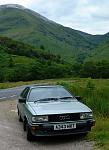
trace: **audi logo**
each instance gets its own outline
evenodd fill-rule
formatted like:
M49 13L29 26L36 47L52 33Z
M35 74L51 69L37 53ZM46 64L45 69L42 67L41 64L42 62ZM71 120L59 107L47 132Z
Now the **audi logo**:
M64 116L59 116L59 118L61 121L64 120L69 120L70 118L70 116L68 115Z

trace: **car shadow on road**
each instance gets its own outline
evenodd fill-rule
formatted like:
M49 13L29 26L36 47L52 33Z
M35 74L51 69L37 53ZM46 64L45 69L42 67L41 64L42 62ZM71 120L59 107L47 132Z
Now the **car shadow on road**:
M38 144L45 145L52 145L59 144L57 145L64 143L66 143L77 142L86 140L86 136L84 135L79 135L81 134L77 135L72 135L62 136L58 136L50 137L52 136L48 137L35 137L33 140L33 142L37 142Z

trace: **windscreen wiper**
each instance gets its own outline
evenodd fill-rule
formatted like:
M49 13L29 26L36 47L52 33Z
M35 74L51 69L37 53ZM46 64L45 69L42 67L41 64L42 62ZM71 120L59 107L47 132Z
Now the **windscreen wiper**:
M57 98L42 98L44 99L39 99L35 101L34 102L34 103L38 102L42 102L53 101L57 101L59 99Z
M74 97L68 96L70 97L62 97L58 98L61 100L59 101L66 102L71 102Z
M75 97L70 96L68 97L61 97L58 99L71 99Z

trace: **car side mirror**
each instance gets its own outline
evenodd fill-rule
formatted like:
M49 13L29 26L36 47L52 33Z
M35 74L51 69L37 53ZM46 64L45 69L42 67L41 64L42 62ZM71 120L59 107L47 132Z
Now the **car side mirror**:
M26 103L26 98L24 98L20 97L19 99L19 103Z
M81 101L81 97L79 96L75 96L75 98L79 101Z

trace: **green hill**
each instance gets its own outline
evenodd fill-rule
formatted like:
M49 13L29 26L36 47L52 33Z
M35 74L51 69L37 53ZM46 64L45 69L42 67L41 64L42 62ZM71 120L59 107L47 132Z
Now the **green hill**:
M47 52L43 49L38 49L32 46L13 40L9 39L11 38L0 37L0 82L9 81L23 81L39 79L52 78L64 77L69 75L71 71L70 69L71 69L69 65L62 61L62 60L60 56L51 54L52 53Z
M31 10L21 7L23 6L15 5L1 5L0 10L0 35L13 38L14 39L28 43L40 48L41 44L47 50L55 54L57 54L61 55L64 59L68 60L72 60L78 59L76 60L81 61L86 58L89 53L90 53L90 49L94 48L100 41L104 39L100 36L93 36L89 34L68 28L58 24L50 20Z
M15 40L21 41L28 44L32 45L38 48L43 47L44 50L45 48L45 51L52 52L50 53L61 55L64 60L71 61L83 62L88 59L86 58L94 54L99 55L99 52L98 48L95 48L100 44L104 42L109 41L109 35L108 33L104 35L93 35L85 33L80 31L65 27L50 20L31 10L19 5L12 4L10 5L1 5L0 8L0 35L2 36L9 37ZM103 57L107 57L107 54L103 54L103 56L99 56L100 58Z
M90 61L88 60L93 61L101 61L106 60L104 61L109 61L109 42L105 42L99 45L99 46L94 49L92 49L91 54L90 53L89 57L86 57L88 58L84 61Z
M96 51L92 50L94 59L89 58L86 63L82 64L76 64L78 63L73 64L67 63L61 59L62 58L58 55L54 55L42 48L43 49L38 49L34 47L24 43L13 40L9 39L11 38L0 37L0 82L11 81L24 81L40 79L56 78L69 77L82 77L103 78L108 78L109 76L109 71L108 50L109 44L105 44L99 48L98 49L99 54L101 54L103 50L103 49L100 50L101 47L104 48L104 54L107 52L107 55L108 56L102 54L100 57L94 53ZM107 61L103 61L102 60L104 60L104 56L105 58L107 57ZM101 56L103 55L103 59L101 60Z

